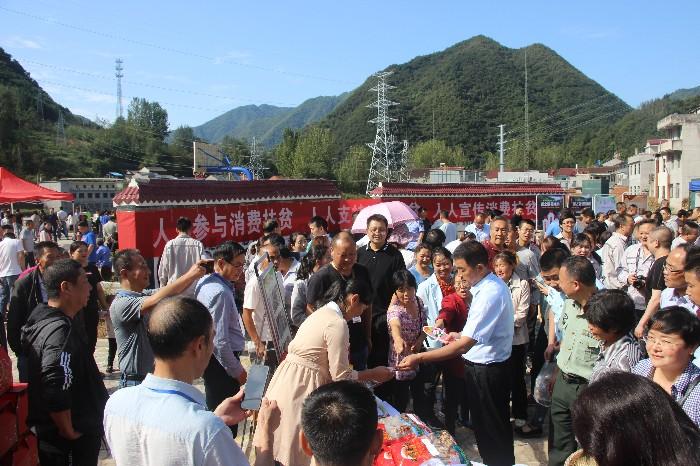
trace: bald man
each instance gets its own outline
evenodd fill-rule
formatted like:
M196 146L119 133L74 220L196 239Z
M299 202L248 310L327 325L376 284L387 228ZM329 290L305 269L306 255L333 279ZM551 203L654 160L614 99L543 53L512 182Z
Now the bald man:
M333 239L331 245L331 263L326 265L310 276L307 286L307 306L310 313L320 306L327 304L317 302L334 283L339 281L343 283L351 277L363 280L371 284L371 280L367 268L357 262L357 247L351 234L345 231L337 234ZM368 343L371 339L372 306L368 306L360 320L355 319L348 323L350 334L350 360L355 370L366 370L368 353Z
M673 232L667 227L662 225L653 229L648 236L647 243L647 247L654 257L654 261L649 270L646 281L645 299L647 303L644 313L634 331L636 337L641 338L644 334L646 324L653 315L660 309L661 295L663 290L668 286L665 282L664 277L664 271L666 263L671 247L671 243L673 239Z

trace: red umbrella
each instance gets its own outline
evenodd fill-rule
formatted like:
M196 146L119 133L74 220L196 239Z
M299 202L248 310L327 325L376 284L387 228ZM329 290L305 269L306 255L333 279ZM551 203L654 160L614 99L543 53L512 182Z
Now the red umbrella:
M350 230L354 233L365 233L367 228L367 220L371 215L379 214L383 216L387 219L389 228L393 228L398 225L404 224L418 219L416 212L410 207L404 203L399 201L393 201L389 202L384 202L363 208L358 214Z

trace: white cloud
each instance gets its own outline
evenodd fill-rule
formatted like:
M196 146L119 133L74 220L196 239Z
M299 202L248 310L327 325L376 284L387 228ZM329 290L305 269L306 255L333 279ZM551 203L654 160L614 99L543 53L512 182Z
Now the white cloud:
M42 49L43 47L35 40L34 40L19 36L12 36L2 41L6 46L11 48L30 49Z

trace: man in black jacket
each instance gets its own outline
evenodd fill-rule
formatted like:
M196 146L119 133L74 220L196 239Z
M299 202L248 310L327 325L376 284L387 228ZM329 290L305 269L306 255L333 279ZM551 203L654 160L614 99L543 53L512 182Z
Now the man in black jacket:
M104 408L108 395L93 357L89 352L86 336L73 323L74 317L87 303L90 287L86 274L79 262L69 259L62 259L57 261L45 270L43 276L48 298L47 304L41 304L34 309L22 330L22 346L28 356L29 378L29 407L28 424L35 429L39 442L39 457L41 465L59 465L72 464L93 466L97 464L103 428L102 423Z
M58 258L60 254L58 245L50 240L38 243L35 247L37 266L27 275L17 280L14 287L9 306L7 324L8 344L17 357L17 365L20 382L28 382L27 365L27 356L21 347L21 331L33 309L38 305L47 302L47 292L42 278L45 270Z

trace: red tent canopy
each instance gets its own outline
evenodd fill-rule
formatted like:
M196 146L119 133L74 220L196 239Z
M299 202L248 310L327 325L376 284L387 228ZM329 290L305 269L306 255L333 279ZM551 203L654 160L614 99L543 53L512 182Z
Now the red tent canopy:
M10 203L26 201L57 200L74 201L74 195L70 193L61 193L38 185L22 179L18 177L4 167L0 167L0 203Z

